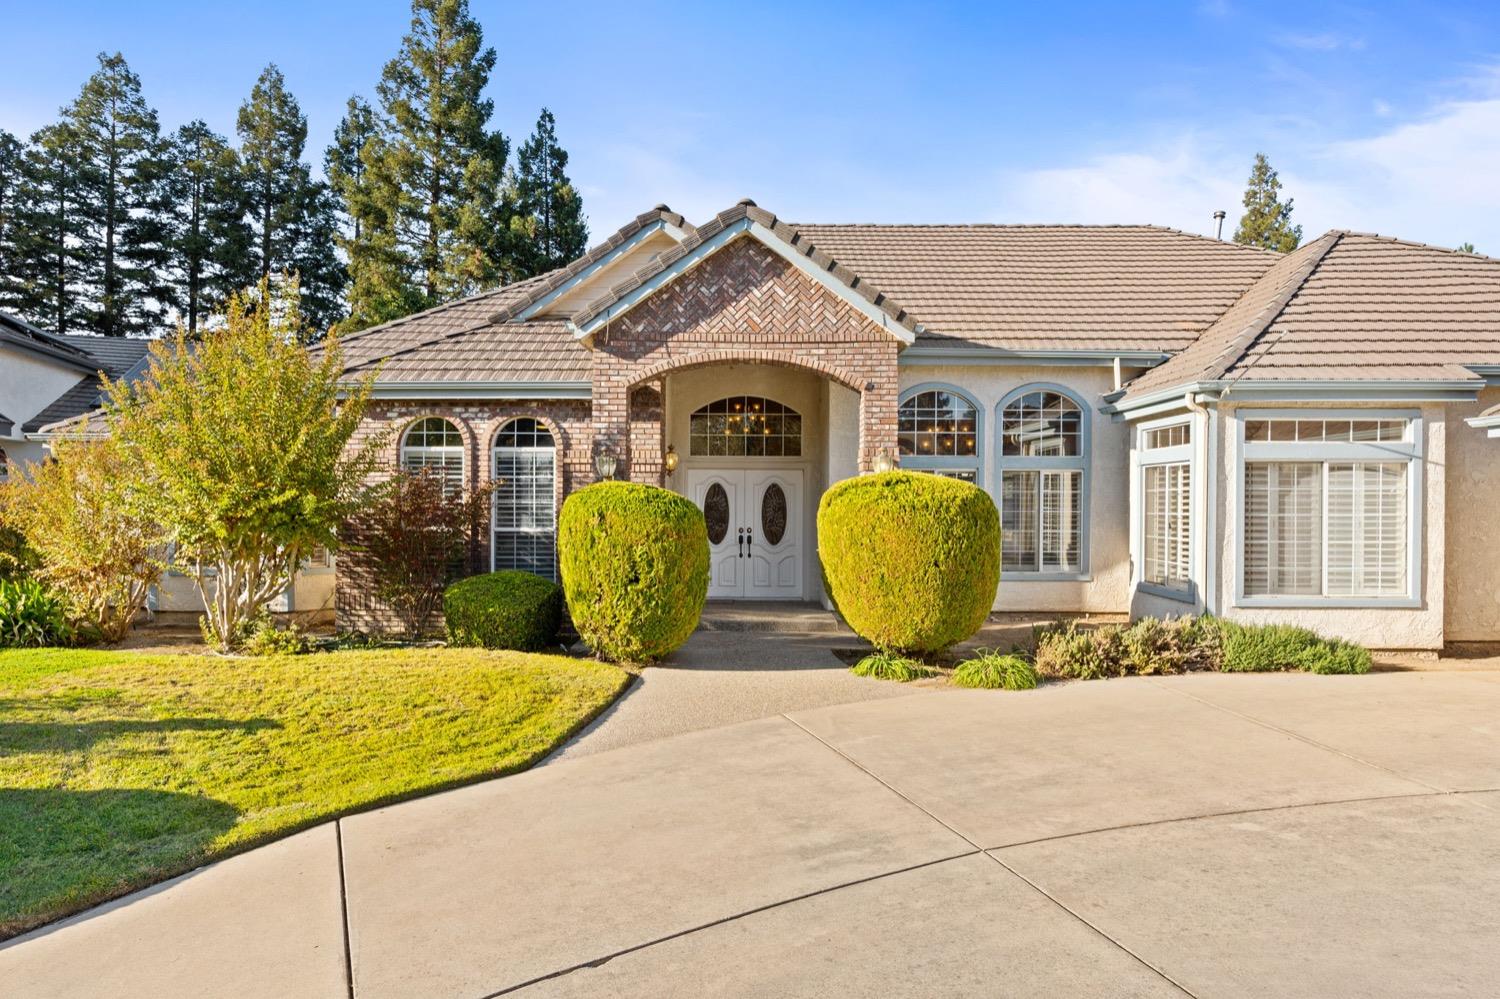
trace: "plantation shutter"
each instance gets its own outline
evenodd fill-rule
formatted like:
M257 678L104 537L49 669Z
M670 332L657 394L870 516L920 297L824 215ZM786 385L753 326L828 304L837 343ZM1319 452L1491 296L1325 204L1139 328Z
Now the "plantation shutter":
M502 483L494 496L494 569L522 569L555 580L555 452L550 448L496 448L494 458L494 475Z
M1244 588L1246 594L1322 594L1322 512L1323 506L1322 463L1248 463L1245 473L1245 509Z
M1329 463L1328 470L1328 594L1335 596L1361 596L1400 595L1406 591L1406 555L1407 539L1406 506L1406 465L1398 463Z

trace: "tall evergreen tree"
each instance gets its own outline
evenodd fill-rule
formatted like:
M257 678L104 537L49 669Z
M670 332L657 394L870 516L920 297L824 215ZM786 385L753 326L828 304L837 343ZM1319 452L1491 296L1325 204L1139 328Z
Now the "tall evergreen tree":
M344 275L337 260L333 238L337 226L335 205L324 184L311 180L310 167L302 159L307 133L306 119L293 95L286 90L284 76L274 64L264 70L239 112L237 123L249 226L253 235L252 272L239 277L242 284L271 279L283 273L296 273L301 283L303 314L314 329L326 331L339 312Z
M65 121L45 127L32 135L25 154L16 201L16 249L20 290L16 306L22 316L59 334L91 329L92 311L87 307L81 288L85 266L84 242L92 235L81 203L85 192L80 168L84 158L79 141L71 125Z
M1287 252L1296 248L1300 244L1303 227L1291 225L1290 219L1293 208L1293 199L1280 200L1281 183L1277 173L1270 165L1264 153L1257 153L1243 200L1245 212L1233 237L1236 243Z
M162 178L158 118L142 97L140 81L120 54L99 54L99 69L86 81L77 99L63 114L77 141L77 205L89 229L81 247L81 282L92 312L90 325L95 332L115 336L150 333L159 323L162 310L158 277L165 262L158 199Z
M240 289L251 270L251 234L244 218L247 211L238 156L225 140L200 120L181 126L170 141L165 221L169 228L170 270L173 285L172 302L191 336L197 334L202 319L233 292Z
M361 240L363 231L361 218L349 207L365 196L365 171L362 155L365 146L378 135L379 126L374 111L364 99L356 95L348 99L345 115L335 130L334 140L325 153L325 175L334 193L339 200L341 213L347 221L346 238L356 244Z
M557 144L554 115L543 107L534 132L518 151L517 165L513 182L515 211L510 227L515 240L514 255L517 277L529 277L566 265L583 253L587 246L587 225L582 212L581 200L566 174L568 153Z
M508 227L502 190L508 143L499 132L487 129L494 107L481 95L497 59L494 48L484 48L481 26L470 15L467 0L413 0L411 26L398 55L387 64L377 88L382 135L366 142L361 150L366 194L349 205L362 236L350 248L352 328L369 325L472 292L501 280L508 270L505 255Z
M19 190L22 182L25 145L11 134L0 128L0 310L16 312L21 309L24 299L23 281L20 272L22 258L17 242L20 235L17 219Z

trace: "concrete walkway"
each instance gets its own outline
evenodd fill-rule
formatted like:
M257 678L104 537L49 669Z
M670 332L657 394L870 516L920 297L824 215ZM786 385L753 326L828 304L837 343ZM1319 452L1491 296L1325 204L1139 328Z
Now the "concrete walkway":
M571 996L1450 996L1500 993L1500 672L1379 674L1363 677L1193 675L1058 685L1027 693L939 690L808 709L562 760L529 772L346 819L206 869L0 947L0 992L22 996Z

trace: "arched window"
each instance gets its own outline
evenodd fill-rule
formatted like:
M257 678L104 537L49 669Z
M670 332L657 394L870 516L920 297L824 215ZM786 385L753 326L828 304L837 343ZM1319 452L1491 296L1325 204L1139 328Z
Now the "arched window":
M695 411L690 418L689 454L693 456L762 457L801 457L802 418L798 412L776 401L756 396L734 396L717 400Z
M448 489L458 491L462 489L464 481L464 440L456 426L448 420L437 417L425 417L410 425L403 436L400 451L401 467L408 471L430 469L443 478Z
M1087 571L1087 477L1089 457L1089 423L1084 403L1059 386L1031 385L1011 393L1000 405L999 424L1000 505L1002 520L1002 572L1074 575Z
M555 524L556 449L553 436L546 426L534 418L518 418L505 423L496 434L492 449L494 481L498 484L492 498L492 571L511 569L527 571L549 579L556 579Z
M910 390L900 404L898 414L898 442L901 468L929 472L978 484L981 480L980 411L970 399L956 390L945 386L918 386Z

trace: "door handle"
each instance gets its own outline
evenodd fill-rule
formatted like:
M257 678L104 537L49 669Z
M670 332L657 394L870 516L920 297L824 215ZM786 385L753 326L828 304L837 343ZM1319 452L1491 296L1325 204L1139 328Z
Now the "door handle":
M745 528L745 538L747 546L753 550L753 529Z
M739 528L737 534L737 540L738 552L737 557L744 557L744 553L745 529Z

